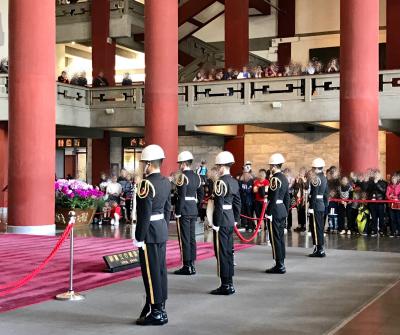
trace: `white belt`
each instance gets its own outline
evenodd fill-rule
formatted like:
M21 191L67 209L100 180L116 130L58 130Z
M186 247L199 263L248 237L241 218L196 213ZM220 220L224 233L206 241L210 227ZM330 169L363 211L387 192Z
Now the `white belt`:
M155 215L151 215L150 220L151 221L158 221L164 219L164 214L153 214Z
M323 195L317 195L316 198L319 199L323 199Z
M276 200L276 204L283 204L283 200Z
M196 201L197 203L197 199L194 197L185 197L185 200L188 201Z
M232 209L232 205L223 205L223 209L225 210L229 210Z

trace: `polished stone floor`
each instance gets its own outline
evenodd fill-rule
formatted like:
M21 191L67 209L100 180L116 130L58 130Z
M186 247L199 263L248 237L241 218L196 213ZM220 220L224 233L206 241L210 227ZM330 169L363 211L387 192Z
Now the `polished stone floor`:
M261 231L253 242L257 246L237 253L238 263L235 280L238 292L237 296L217 298L209 296L206 292L217 284L214 258L198 263L198 276L190 278L169 275L170 294L169 305L170 324L160 329L144 329L134 326L132 321L139 312L143 299L142 283L139 278L85 292L88 298L85 302L73 304L52 301L28 307L0 315L0 335L63 334L67 328L69 334L154 334L229 334L281 334L296 335L300 334L379 335L400 335L400 319L398 313L400 305L400 238L339 235L329 234L325 236L328 257L322 260L315 260L305 257L312 247L311 237L306 233L288 232L285 237L288 248L286 262L289 272L284 276L266 276L262 271L272 263L271 250L265 231ZM75 229L75 236L84 237L133 238L135 226L122 224L118 227L107 225L92 225ZM212 234L199 223L197 239L201 241L211 241ZM169 227L171 239L177 239L176 225L173 221ZM243 232L243 236L247 237L251 234ZM235 243L241 243L236 236ZM6 226L0 224L0 229Z

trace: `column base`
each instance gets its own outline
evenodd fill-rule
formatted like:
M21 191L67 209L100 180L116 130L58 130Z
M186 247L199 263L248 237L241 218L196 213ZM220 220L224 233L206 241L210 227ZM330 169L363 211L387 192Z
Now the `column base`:
M52 225L32 226L7 226L7 233L18 234L39 235L46 235L55 236L56 232L56 225L54 224Z

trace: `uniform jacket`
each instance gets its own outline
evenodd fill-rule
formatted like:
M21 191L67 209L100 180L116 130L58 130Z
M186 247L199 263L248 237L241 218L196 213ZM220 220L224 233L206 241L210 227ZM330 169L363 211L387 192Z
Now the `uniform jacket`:
M224 175L215 182L214 189L214 203L213 224L216 226L221 226L230 227L234 226L234 222L240 222L241 202L238 181L230 175Z
M168 225L170 217L171 205L170 196L171 198L171 186L170 181L159 173L153 173L143 180L139 186L137 197L137 222L135 235L136 241L144 241L147 243L162 243L168 240ZM158 214L163 214L165 218L155 221L151 221L150 219L152 215L156 215Z
M325 208L328 207L329 195L329 190L326 176L321 171L311 180L310 185L310 209L317 211L325 212Z
M201 177L192 170L183 171L181 180L177 184L177 193L178 197L175 210L175 215L194 216L198 216L198 208L202 201L204 196L204 189L203 189Z
M277 172L271 177L270 184L268 192L268 198L267 215L277 219L287 218L290 204L289 187L288 180L285 175L281 172Z

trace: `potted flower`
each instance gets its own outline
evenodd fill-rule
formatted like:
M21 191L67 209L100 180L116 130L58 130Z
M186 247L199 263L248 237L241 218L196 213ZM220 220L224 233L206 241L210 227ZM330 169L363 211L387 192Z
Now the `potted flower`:
M96 210L103 200L104 193L90 185L84 182L77 180L70 180L60 179L55 182L56 213L56 217L55 219L57 227L63 229L68 223L68 215L69 211L74 210L76 214L76 225L86 225L91 223L96 212Z

